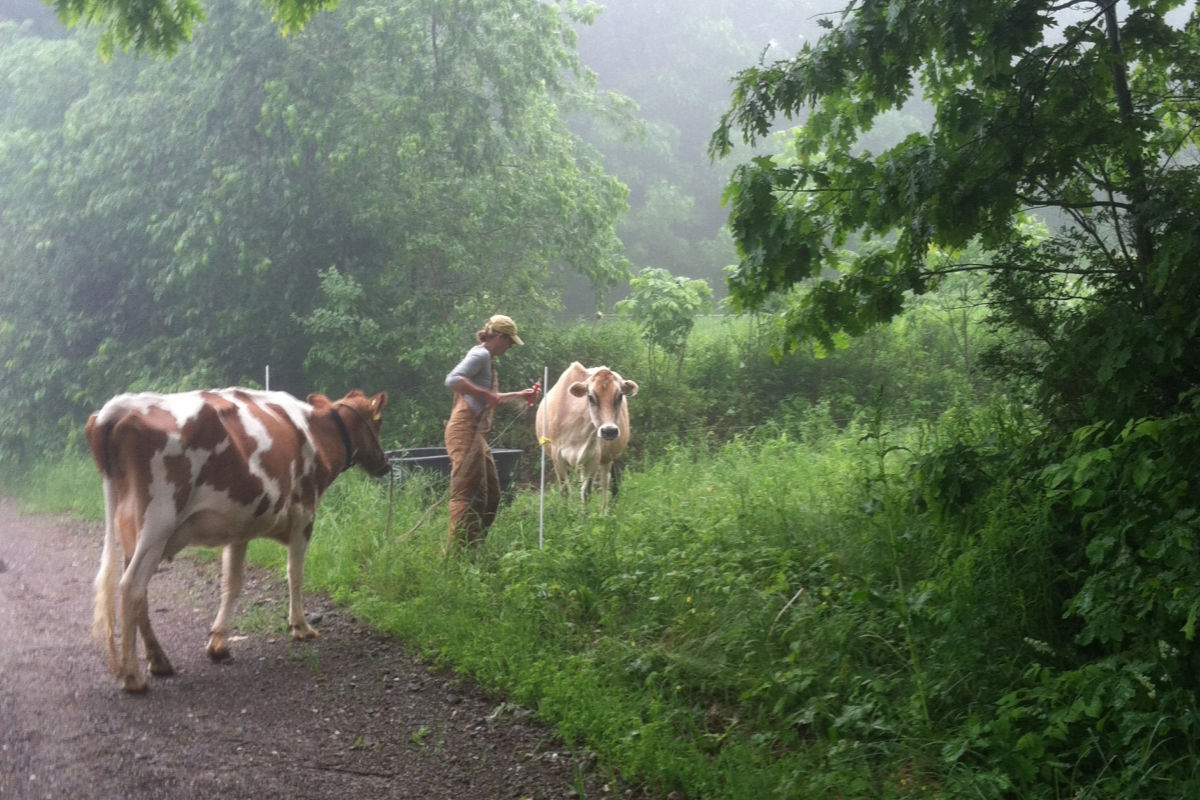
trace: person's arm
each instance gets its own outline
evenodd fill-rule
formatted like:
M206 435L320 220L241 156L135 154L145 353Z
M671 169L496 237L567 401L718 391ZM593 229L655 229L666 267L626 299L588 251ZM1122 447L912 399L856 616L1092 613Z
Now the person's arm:
M488 408L494 408L500 404L520 401L529 404L538 398L539 391L536 387L532 387L518 391L499 393L483 388L466 378L461 378L452 388L457 393L470 395L478 398L484 402Z
M536 400L540 391L539 387L536 385L529 388L512 392L500 393L498 402L509 402L522 401L528 405Z
M446 376L445 385L457 393L474 397L480 400L489 408L494 408L502 403L520 401L529 404L536 400L540 392L539 385L518 391L501 393L495 392L488 388L483 387L471 380L467 375L476 374L480 365L479 360L491 357L484 353L471 352Z
M463 359L445 378L445 385L457 394L473 397L484 403L487 408L493 408L501 402L501 398L499 394L474 382L469 376L478 374L486 361L490 360L491 356L485 351L473 348Z

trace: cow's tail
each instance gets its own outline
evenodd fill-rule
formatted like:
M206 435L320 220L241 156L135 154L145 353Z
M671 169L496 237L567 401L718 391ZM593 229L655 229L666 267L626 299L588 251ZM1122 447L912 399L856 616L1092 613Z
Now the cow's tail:
M96 427L96 415L92 415L84 429L93 456L102 475L105 510L105 532L100 567L94 582L95 594L93 621L93 636L108 647L110 669L116 674L118 670L118 659L116 638L116 601L121 568L123 558L116 528L116 501L113 480L109 473L107 456L108 440L112 427L108 425Z
M105 535L100 566L95 579L95 599L93 621L93 636L108 648L110 668L116 673L118 662L117 645L115 637L118 586L123 558L116 531L114 495L111 479L106 476L104 480L105 509Z

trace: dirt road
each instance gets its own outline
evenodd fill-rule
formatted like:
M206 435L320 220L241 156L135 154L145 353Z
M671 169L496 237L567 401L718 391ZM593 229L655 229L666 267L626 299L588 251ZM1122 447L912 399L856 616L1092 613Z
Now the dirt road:
M92 579L99 562L100 527L54 516L23 517L12 502L0 499L0 798L48 798L213 800L417 798L471 800L643 797L642 792L614 786L582 759L569 753L527 714L409 656L399 641L374 634L323 599L306 591L306 608L321 615L318 641L294 643L282 632L286 590L279 577L249 568L238 619L248 621L233 643L233 660L211 663L203 651L218 600L218 565L183 557L163 567L150 584L154 628L180 674L152 680L147 696L126 696L107 672L100 646L90 638Z

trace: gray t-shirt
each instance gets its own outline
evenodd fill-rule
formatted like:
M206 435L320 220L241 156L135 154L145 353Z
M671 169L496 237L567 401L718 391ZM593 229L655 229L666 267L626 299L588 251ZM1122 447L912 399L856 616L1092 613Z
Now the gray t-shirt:
M464 378L485 389L491 389L493 385L493 359L491 353L482 345L478 345L471 348L462 360L445 378L445 386L452 389ZM475 414L480 415L486 408L484 401L474 396L465 394L464 399Z

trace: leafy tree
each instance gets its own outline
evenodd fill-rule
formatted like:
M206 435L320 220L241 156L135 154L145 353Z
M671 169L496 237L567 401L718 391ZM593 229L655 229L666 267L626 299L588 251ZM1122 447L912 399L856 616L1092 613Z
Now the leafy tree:
M173 55L183 43L192 39L194 25L208 20L201 0L142 0L136 4L107 0L46 0L46 4L52 6L61 21L68 25L84 24L97 26L101 31L99 42L100 51L110 58L117 49ZM317 11L337 7L337 0L272 0L267 4L273 11L274 19L284 33L299 31Z
M955 250L975 239L995 256L976 267L991 277L990 296L998 321L1024 333L1026 340L1008 362L1038 376L1042 407L1070 425L1101 415L1123 418L1170 409L1183 389L1200 381L1200 273L1191 254L1200 228L1200 182L1194 161L1200 26L1195 11L1180 25L1179 2L1055 2L1051 0L945 3L921 0L904 3L851 4L819 40L788 61L762 62L738 75L732 105L709 142L714 157L730 154L736 132L752 143L767 135L779 116L804 120L795 131L796 164L762 156L736 167L726 193L740 259L728 282L734 307L753 310L792 286L813 284L786 312L787 341L814 337L829 344L838 330L855 335L900 313L909 295L927 292L960 264L941 270L925 260L930 247ZM903 107L918 92L937 109L933 126L875 155L856 144L882 112ZM1033 243L1021 234L1018 211L1035 207L1065 223L1058 235ZM840 257L848 242L856 247L850 258Z
M556 306L556 284L577 273L599 288L614 285L627 269L612 225L624 206L625 188L602 172L597 156L566 130L559 107L585 108L595 100L570 48L573 31L555 7L531 0L496 2L427 2L416 7L366 3L323 16L290 39L282 39L258 5L222 0L192 46L168 62L120 56L101 67L77 37L52 43L2 28L14 45L1 53L10 87L0 98L0 356L10 379L0 389L6 407L24 426L59 418L75 420L113 391L259 379L269 363L274 388L339 391L353 365L359 382L380 382L398 389L430 384L427 375L461 350L462 332L499 308L531 318ZM332 319L356 320L351 326L330 326Z
M370 374L373 364L365 357L361 342L379 338L382 332L377 321L358 312L364 293L362 286L351 276L342 275L334 265L320 273L322 289L326 304L315 309L300 323L313 342L305 362L307 372L336 378L330 385L352 385L361 375Z
M1020 658L1029 669L978 710L943 753L984 796L1162 798L1194 795L1197 681L1195 634L1200 578L1200 515L1194 490L1200 372L1200 273L1193 254L1200 230L1200 167L1196 166L1200 17L1182 2L931 2L853 4L820 41L789 62L761 64L740 74L731 109L710 141L712 154L728 154L736 130L752 141L766 135L778 116L804 119L795 133L795 163L763 156L736 168L727 193L740 260L729 281L735 306L755 309L799 286L784 314L787 341L860 333L899 314L917 296L970 272L985 277L992 322L1007 334L989 356L1015 383L1030 386L1051 424L1001 450L1002 428L973 443L957 442L927 456L914 478L949 532L942 556L954 566L934 581L941 597L973 596L957 568L989 561L1005 565L1000 589L1020 597L1025 621L1013 629L1011 651L1038 642ZM934 125L877 154L863 149L860 137L882 112L903 107L918 90L936 108ZM1021 212L1038 210L1056 230L1048 236L1029 236ZM930 251L970 254L976 258L929 259ZM1043 594L1026 591L1026 575L1038 575Z
M712 309L712 290L706 281L671 276L665 269L646 268L630 280L630 297L617 304L618 311L627 312L639 328L648 346L650 371L653 377L655 369L654 350L659 349L676 359L677 370L681 371L688 337L695 323L696 315Z
M808 30L817 30L810 18L821 8L810 0L655 0L608 0L595 22L579 30L580 58L597 73L601 86L613 88L635 101L641 125L634 136L625 124L612 131L597 118L572 121L573 128L604 153L607 168L629 186L631 212L620 221L618 232L634 267L656 266L677 274L709 280L719 298L724 295L723 270L736 256L725 229L726 215L720 205L723 176L704 156L707 133L726 105L730 74L768 47L775 53L789 52Z

